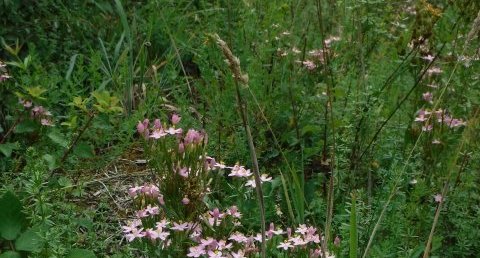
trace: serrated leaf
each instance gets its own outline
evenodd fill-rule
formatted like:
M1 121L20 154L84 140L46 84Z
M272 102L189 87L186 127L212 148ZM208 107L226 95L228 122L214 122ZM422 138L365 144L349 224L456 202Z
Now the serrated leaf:
M92 96L96 99L96 104L94 104L94 106L99 112L104 113L113 113L122 112L123 110L122 108L118 106L120 102L118 98L114 96L110 96L110 93L107 91L96 91L92 93Z
M6 252L5 252L1 254L0 253L0 258L21 258L21 256L18 252L12 251L8 251Z
M59 181L57 181L60 186L64 187L68 187L72 186L72 183L70 179L64 176L62 176L57 180Z
M14 130L14 133L18 134L23 133L28 133L33 132L38 128L38 124L36 123L32 120L26 120L24 121L23 121L16 126Z
M39 86L35 86L37 87L29 87L25 89L31 97L39 99L45 99L45 98L41 96L41 95L47 91L47 90Z
M84 142L80 142L74 149L74 154L81 158L90 158L94 156L94 154L93 147L88 144L89 143Z
M68 253L67 258L96 258L96 255L92 252L94 251L83 249L73 249Z
M20 201L14 194L10 192L6 192L0 200L0 236L7 240L13 240L17 237L21 230L22 225L24 220L24 216L21 211L22 205Z
M61 125L66 126L72 129L77 127L77 116L71 116L69 120L69 121L62 122Z
M57 131L53 131L49 133L48 136L53 142L65 148L69 147L68 146L68 142L63 134Z
M71 104L69 104L80 109L85 112L87 112L87 103L89 99L84 99L80 96L76 96L78 97L74 97Z
M15 242L15 246L16 250L32 252L36 252L40 251L43 245L43 239L32 229L28 229L22 233L16 240Z
M10 157L13 151L19 149L19 147L18 143L3 143L5 144L0 144L0 152L7 157Z
M43 154L43 158L47 163L49 170L52 170L56 168L56 161L55 157L49 154L45 154L44 156Z

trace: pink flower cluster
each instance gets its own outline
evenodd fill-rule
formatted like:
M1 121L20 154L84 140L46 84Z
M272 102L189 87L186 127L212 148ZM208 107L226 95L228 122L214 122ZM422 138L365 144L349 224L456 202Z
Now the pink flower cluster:
M178 143L178 152L183 154L186 146L197 146L202 143L206 143L208 139L207 134L193 129L189 129L183 137L183 129L174 127L180 122L181 118L178 114L172 114L170 121L173 126L167 127L163 125L160 119L155 119L152 127L150 127L150 119L144 119L143 121L139 121L136 127L137 132L141 135L146 139L150 139L157 140L163 138L167 136L176 136Z
M30 115L32 119L36 119L37 120L44 126L54 126L51 112L46 109L42 106L33 105L33 102L30 100L19 99L19 103L23 106L25 110L30 110Z
M133 198L137 198L139 196L149 199L157 200L160 205L165 205L164 198L159 189L156 185L150 184L146 184L142 186L137 186L129 188L128 192L129 196Z
M237 164L233 166L227 166L222 163L217 163L214 158L210 157L206 157L208 169L214 170L217 169L230 169L230 173L227 175L230 177L246 178L248 177L250 178L245 185L250 187L255 189L256 185L255 180L251 171L243 166L237 165ZM260 180L262 183L271 181L273 179L267 174L262 174Z
M430 132L433 128L433 122L436 120L439 124L443 124L451 128L456 128L461 126L465 126L467 124L463 120L451 117L447 111L440 109L435 111L431 111L422 109L417 112L417 116L414 121L423 123L422 127L422 131Z

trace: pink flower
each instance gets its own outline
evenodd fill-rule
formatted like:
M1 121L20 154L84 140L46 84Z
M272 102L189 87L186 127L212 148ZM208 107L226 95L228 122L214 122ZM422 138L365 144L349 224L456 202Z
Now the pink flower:
M237 206L232 206L227 210L227 214L232 216L233 217L237 218L241 218L242 215L238 210Z
M184 168L180 168L178 171L178 174L183 177L186 178L188 177L190 173L190 169L186 168L188 167L182 167Z
M201 133L193 129L189 129L184 139L184 144L188 145L191 144L198 144L202 142L204 137Z
M309 243L308 242L304 240L304 239L299 236L295 236L297 237L290 238L289 240L293 245L297 246L301 245L305 245Z
M325 45L328 47L330 47L331 43L336 42L341 40L341 38L337 36L330 36L330 37L324 40Z
M38 117L43 116L46 110L45 109L43 106L36 106L32 109L31 113L33 117Z
M165 205L164 196L160 194L157 199L158 199L159 204L161 205Z
M302 62L303 66L307 69L311 71L315 70L317 67L317 65L313 62L309 60L306 60Z
M136 216L139 218L149 217L148 216L148 215L147 211L142 209L143 210L139 210L135 212Z
M226 215L222 213L221 213L218 208L215 208L211 211L209 211L210 216L211 216L216 219L222 218Z
M173 228L172 226L171 230L178 231L186 231L184 230L188 229L189 225L188 223L183 223L179 224L175 222L173 222Z
M169 133L167 133L161 128L159 129L155 129L151 135L150 134L150 138L159 139L167 135Z
M433 125L429 124L428 124L424 126L422 126L422 131L426 132L430 132L433 128Z
M131 221L126 225L128 226L122 226L124 234L125 233L129 233L138 230L138 227L142 225L141 220L136 219Z
M182 200L181 202L185 205L188 205L190 203L190 199L185 196Z
M143 135L145 131L146 128L145 127L143 123L139 121L136 128L138 133Z
M441 144L441 142L439 140L435 139L432 141L432 144Z
M178 153L182 154L185 150L185 147L183 143L184 142L180 142L178 146Z
M51 119L42 118L41 121L41 125L46 126L53 126L53 123Z
M7 74L1 74L0 77L0 82L2 82L6 80L11 78L11 76Z
M428 116L430 113L422 109L418 111L418 114L416 118L415 119L416 122L423 122L427 120L428 120L427 114Z
M435 56L433 56L429 54L429 55L422 57L421 58L430 62L433 61L434 57Z
M466 122L465 122L460 119L453 118L455 119L452 119L448 125L451 128L462 126L465 126L466 124Z
M339 245L340 247L341 240L339 236L336 236L334 240L334 245L338 247Z
M151 215L158 215L159 213L159 207L155 206L152 207L150 204L145 208L145 212L149 213Z
M171 135L181 134L183 133L183 129L181 128L176 129L172 127L171 127L165 132Z
M145 235L146 237L151 239L152 240L159 239L163 241L165 241L170 234L170 232L164 232L162 228L160 227L159 229L158 226L155 230L151 229L147 229L145 232Z
M231 173L227 176L236 177L248 177L252 175L253 174L249 171L251 170L246 170L243 166L235 165L235 166L231 168Z
M268 182L272 180L272 177L270 177L266 174L262 174L260 178L261 183L263 184L263 182ZM245 185L245 186L249 186L253 188L257 187L256 186L256 183L254 177L253 177L249 180L248 180L246 184Z
M175 125L179 123L181 119L181 117L177 114L173 114L171 118L171 121L173 125Z
M143 238L145 235L144 231L143 233L143 228L139 228L141 229L135 229L131 231L131 233L125 235L128 242L132 242L134 239L139 238Z
M228 239L234 241L238 243L247 243L248 241L248 239L243 233L237 232L233 233Z
M208 217L208 219L207 219L209 224L212 226L219 226L221 224L222 220L218 218Z
M284 250L289 250L287 249L295 247L289 242L287 241L282 242L284 243L281 243L276 247L280 249L280 248Z
M228 258L225 256L223 256L222 252L217 250L213 251L209 251L208 253L208 257L213 258Z
M270 238L274 235L280 235L284 233L284 231L283 230L279 228L280 229L275 230L274 223L270 223L268 231L266 233L269 238Z
M254 179L249 179L251 180L248 180L246 184L245 185L245 186L249 186L253 188L256 188L256 183Z
M431 76L432 75L437 75L442 73L443 72L440 68L436 67L432 67L427 70L427 74Z
M136 197L138 193L142 188L141 186L139 187L133 187L129 188L128 193L130 197Z
M205 239L200 239L200 246L203 246L205 248L210 249L212 250L217 248L217 241L214 239L210 237L209 237Z
M24 108L28 109L28 108L32 107L33 104L32 101L27 100L19 99L19 103L24 106Z
M438 194L434 195L434 198L435 202L439 203L443 202L444 198L443 197L439 192Z
M312 250L310 250L310 254L309 258L316 258L321 257L322 254L320 249L316 248L318 249Z
M163 128L161 123L160 119L155 119L154 122L154 129L159 130Z
M205 254L207 254L206 253L203 246L194 246L189 248L189 253L186 255L189 257L199 257Z
M217 249L219 250L230 249L232 247L232 243L228 243L228 245L225 240L221 240L217 242Z
M317 243L317 244L320 243L320 236L317 234L308 234L304 236L304 241L308 243L308 242Z
M162 219L161 221L156 223L156 225L157 229L161 228L163 229L167 227L167 226L171 223L166 220L167 219Z
M308 229L306 225L305 224L301 224L300 223L299 228L296 229L295 232L300 234L305 235L307 233Z
M261 181L264 182L268 182L272 180L272 177L269 177L268 174L262 174L260 178Z
M152 184L150 185L145 185L141 190L141 192L148 196L153 197L158 197L160 193L158 187Z
M429 103L433 103L433 94L430 92L426 92L422 94L422 96L423 100L429 102Z
M245 254L243 250L239 250L235 253L236 252L231 252L231 254L232 258L246 258Z

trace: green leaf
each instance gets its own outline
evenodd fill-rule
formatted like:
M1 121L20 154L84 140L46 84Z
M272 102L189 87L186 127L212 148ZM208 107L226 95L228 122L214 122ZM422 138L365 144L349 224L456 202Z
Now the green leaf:
M14 130L14 133L20 134L21 133L29 133L34 131L38 128L38 124L36 123L32 120L25 120L17 125Z
M13 151L14 150L18 150L19 148L19 146L17 142L13 143L8 143L0 144L0 152L2 152L6 157L10 157Z
M118 98L114 96L110 96L110 93L107 91L96 91L92 93L92 96L96 99L96 104L94 104L94 107L101 113L116 113L121 112L124 110L119 106L118 106L120 102Z
M21 211L22 205L20 201L14 194L10 192L6 192L0 200L0 236L7 240L14 240L21 231L22 224L24 220L24 216Z
M91 250L81 249L73 249L68 253L67 258L96 258L96 256Z
M18 250L23 251L36 252L40 251L43 245L43 239L32 229L28 229L25 231L16 239L15 244L15 248Z
M68 187L72 186L72 183L70 179L64 176L61 177L57 180L59 181L57 181L60 186L64 187Z
M47 163L49 170L52 170L56 168L57 167L56 165L56 161L55 157L49 154L45 154L44 156L43 154L43 158Z
M74 149L74 154L81 158L90 158L94 156L94 154L93 147L87 143L85 142L80 142Z
M39 86L35 86L37 87L29 87L25 89L31 97L39 99L44 99L46 98L40 96L47 91L47 90Z
M58 131L52 131L52 132L48 134L48 137L55 143L65 148L69 147L68 146L68 141L66 140L64 135Z
M21 256L18 252L12 251L8 251L6 252L5 252L1 254L0 253L0 258L21 258Z
M87 104L89 100L88 98L86 99L84 99L80 96L75 96L70 104L70 105L78 108L85 112L88 112L87 105Z

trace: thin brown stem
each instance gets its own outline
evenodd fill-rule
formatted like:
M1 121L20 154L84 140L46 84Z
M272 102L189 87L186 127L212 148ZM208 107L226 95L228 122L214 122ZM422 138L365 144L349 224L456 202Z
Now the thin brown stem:
M95 114L89 114L88 120L87 121L85 125L81 129L78 133L74 140L72 142L69 147L64 153L60 161L60 164L63 164L73 149L76 145L78 141L81 137L88 127L90 127L92 121L95 116Z
M0 144L4 143L4 141L8 138L15 128L21 121L22 120L21 117L18 117L13 124L2 138L0 141Z

